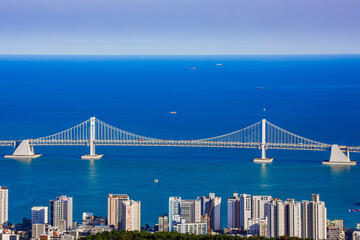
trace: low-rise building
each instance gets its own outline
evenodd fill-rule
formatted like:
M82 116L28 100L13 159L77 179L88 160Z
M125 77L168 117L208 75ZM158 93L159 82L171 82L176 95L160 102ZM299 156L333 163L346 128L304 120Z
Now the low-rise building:
M360 231L354 231L352 234L352 240L360 240Z
M336 219L334 220L327 220L327 239L330 240L343 240L345 239L344 224L344 220L340 219Z
M267 236L267 219L265 218L262 219L258 218L251 218L253 219L249 219L249 226L248 235L256 236L260 236L265 237Z
M183 233L185 234L186 233L199 235L203 235L207 234L207 224L206 222L190 223L186 223L186 222L185 218L181 218L180 216L177 217L175 216L176 219L174 224L173 228L175 232Z

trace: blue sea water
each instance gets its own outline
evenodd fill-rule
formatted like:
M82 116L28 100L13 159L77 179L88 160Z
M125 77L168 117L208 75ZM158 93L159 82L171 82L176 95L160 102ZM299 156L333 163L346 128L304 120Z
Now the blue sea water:
M360 55L315 55L311 56L118 56L0 56L0 139L22 139L42 137L64 130L93 116L105 122L125 130L147 136L168 139L193 139L215 136L242 128L259 121L263 118L287 130L321 142L360 146ZM102 159L95 161L80 160L80 156L89 152L87 147L35 147L35 151L45 155L31 161L24 161L1 158L14 150L10 147L0 147L0 185L9 187L9 221L20 222L23 217L30 217L30 207L40 205L48 205L50 200L62 194L74 197L74 220L81 222L82 211L93 211L95 215L103 216L107 215L107 193L127 193L131 199L142 201L142 225L157 223L157 217L168 212L168 197L175 195L190 199L213 192L222 197L222 226L227 227L227 199L233 192L253 194L267 194L281 198L310 199L312 193L319 193L321 199L325 201L330 219L343 218L347 227L354 227L360 220L360 213L348 213L348 208L360 208L356 203L360 203L360 167L329 167L321 164L324 159L329 159L330 153L313 151L268 150L267 155L275 158L272 164L264 166L252 163L253 158L260 156L260 150L163 147L97 147L96 152L105 154ZM353 160L360 160L360 154L350 154ZM160 183L153 184L156 177ZM168 114L176 110L176 115Z

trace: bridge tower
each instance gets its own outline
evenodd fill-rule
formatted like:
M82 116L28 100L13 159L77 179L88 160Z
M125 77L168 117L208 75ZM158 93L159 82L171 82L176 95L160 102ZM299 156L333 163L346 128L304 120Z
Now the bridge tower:
M271 163L273 160L273 158L266 158L266 119L262 119L261 124L262 125L261 129L261 149L262 155L261 153L261 158L255 158L254 161L256 163Z
M95 154L95 147L96 133L96 129L95 122L96 118L95 117L91 117L90 120L90 138L89 142L90 150L90 154L88 155L84 155L80 158L85 159L92 160L99 159L103 157L103 154Z

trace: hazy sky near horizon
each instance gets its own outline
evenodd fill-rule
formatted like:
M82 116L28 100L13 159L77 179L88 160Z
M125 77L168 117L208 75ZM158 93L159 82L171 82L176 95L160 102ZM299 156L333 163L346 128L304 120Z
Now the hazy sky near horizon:
M0 2L0 54L117 54L121 55L142 54L260 54L325 54L360 53L360 0L355 0L5 0Z

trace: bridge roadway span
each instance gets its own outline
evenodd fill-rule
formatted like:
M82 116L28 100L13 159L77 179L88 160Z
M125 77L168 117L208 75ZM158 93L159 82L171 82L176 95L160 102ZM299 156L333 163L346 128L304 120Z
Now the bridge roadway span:
M35 157L40 156L33 153L33 146L55 146L70 145L75 146L84 145L90 147L90 154L82 158L93 159L101 158L103 156L95 154L95 146L165 146L188 147L206 147L229 148L257 148L262 150L262 156L253 161L264 163L272 162L272 158L266 158L266 149L273 149L309 150L330 151L335 156L335 151L342 158L340 151L347 153L347 162L351 162L349 156L349 152L360 152L360 146L340 146L323 143L308 139L292 133L281 128L271 123L264 119L261 121L243 129L230 133L210 138L193 140L167 140L147 137L131 133L112 126L93 117L88 120L64 131L48 136L36 139L20 140L6 140L0 141L0 146L12 146L17 147L13 155L7 155L7 157L28 157L33 154ZM336 162L340 157L332 159ZM26 149L25 153L22 149Z

